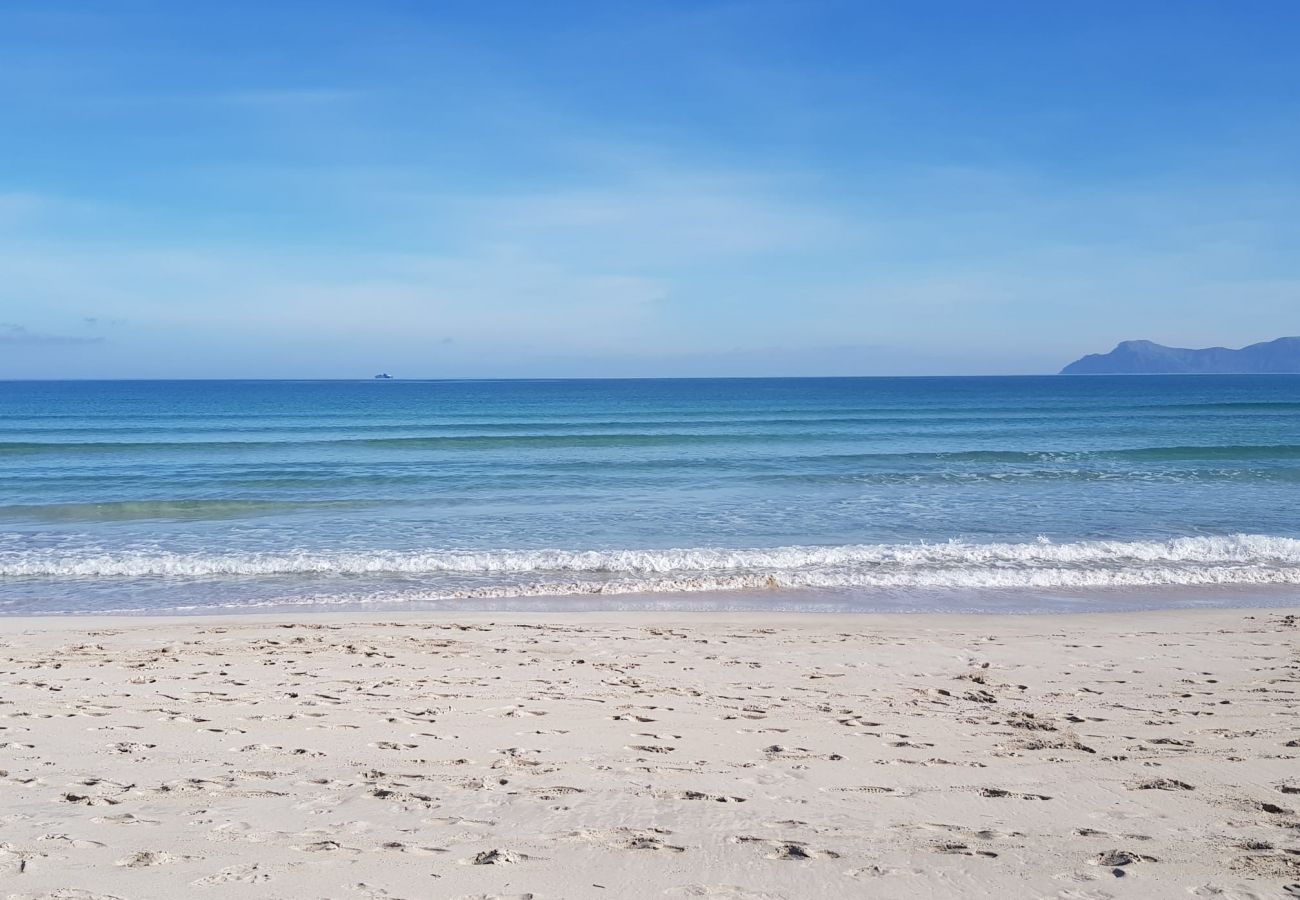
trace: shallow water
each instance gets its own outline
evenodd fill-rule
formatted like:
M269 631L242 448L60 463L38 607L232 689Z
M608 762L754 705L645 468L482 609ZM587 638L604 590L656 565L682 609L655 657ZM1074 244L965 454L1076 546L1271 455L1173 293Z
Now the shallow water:
M10 613L422 606L455 608L713 605L764 603L797 608L1050 610L1123 606L1154 596L1157 605L1291 598L1300 572L1300 376L1044 378L296 382L0 382L0 611Z

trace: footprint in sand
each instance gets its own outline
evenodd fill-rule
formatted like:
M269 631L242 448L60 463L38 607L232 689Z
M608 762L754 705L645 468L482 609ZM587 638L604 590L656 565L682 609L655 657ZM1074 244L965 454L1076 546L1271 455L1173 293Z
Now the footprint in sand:
M181 858L170 853L159 851L141 850L116 861L117 866L132 868L141 868L172 863Z
M153 825L160 824L160 820L140 818L133 814L129 813L121 813L123 814L100 816L94 817L91 821L97 824L149 824Z
M420 856L430 856L450 852L448 849L439 847L419 846L406 845L398 841L388 841L379 845L379 849L398 851Z
M884 786L871 786L859 786L828 788L822 788L822 790L844 793L879 793L883 794L896 792L896 788Z
M64 794L62 798L65 802L88 806L101 805L117 805L120 801L108 797L98 796L81 795L69 792Z
M1250 801L1247 805L1254 809L1274 815L1289 815L1293 812L1291 809L1267 802Z
M271 877L268 873L261 871L258 864L238 865L225 868L216 873L203 877L191 882L192 886L205 887L234 883L247 884L262 883L268 881Z
M116 752L124 754L130 754L145 750L154 749L158 745L151 743L125 742L118 742L110 745Z
M352 890L358 892L361 896L363 900L402 900L383 888L374 888L364 883L359 883L351 886Z
M684 852L686 848L680 846L668 844L657 837L643 834L631 837L617 847L621 849L634 850L667 851L675 853Z
M822 858L839 859L839 854L833 851L825 850L811 850L800 842L784 842L778 844L771 853L765 855L767 859L790 860L809 860Z
M735 796L708 793L692 790L686 790L678 792L661 795L669 799L692 800L699 800L723 803L733 802L742 803L746 802L746 798Z
M249 823L241 822L228 822L218 825L210 830L207 836L210 841L249 843L264 843L279 833L254 831Z
M358 852L356 848L352 848L346 847L338 842L330 839L325 839L296 846L293 848L302 852L325 853L345 850L352 852Z
M1130 786L1130 789L1141 790L1163 790L1170 791L1174 790L1189 791L1195 789L1193 785L1176 779L1164 778L1156 778L1142 781L1136 784Z
M1090 864L1110 868L1121 867L1140 862L1157 862L1156 858L1127 850L1119 849L1111 849L1099 853L1090 860Z
M562 786L541 787L528 789L524 793L542 800L552 800L559 796L575 794L585 793L585 789L574 787Z
M6 844L0 848L0 875L5 876L22 875L26 873L29 859L34 858L45 857L47 854L28 851L22 851L11 849L12 845Z
M65 834L48 833L42 835L37 838L38 841L57 841L65 845L74 849L96 849L106 847L104 843L98 841L82 839L75 839Z
M479 852L467 860L461 860L462 864L481 865L496 865L515 864L528 861L535 858L524 854L495 848Z
M1032 800L1045 801L1053 799L1047 795L1031 793L1016 793L998 788L985 787L980 789L979 793L982 797L993 798L1009 798L1025 800Z
M920 875L925 873L921 869L892 867L874 864L869 866L847 870L843 873L848 877L859 878L873 878L899 874Z
M999 855L993 851L973 849L964 844L958 843L945 843L936 845L931 848L934 852L952 855L976 856L987 858L995 858Z
M6 900L125 900L117 895L103 894L76 888L60 888L50 892L30 894L8 894Z
M516 718L524 716L538 717L547 715L547 711L521 708L514 708L502 713L502 717L507 718Z
M786 900L785 895L749 890L739 886L722 884L710 885L696 883L667 889L664 893L668 896L713 898L717 900Z
M796 861L807 861L819 859L838 859L841 855L834 851L810 849L805 842L796 840L771 839L744 835L731 838L734 843L766 845L770 851L764 855L767 859Z

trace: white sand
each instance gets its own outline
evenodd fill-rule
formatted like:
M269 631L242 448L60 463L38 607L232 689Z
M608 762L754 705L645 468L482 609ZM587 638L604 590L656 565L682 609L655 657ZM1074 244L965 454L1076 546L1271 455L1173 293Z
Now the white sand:
M445 616L256 618L0 620L0 898L533 898L1282 897L1300 874L1300 628L1282 610L1240 610L1041 617L566 614Z

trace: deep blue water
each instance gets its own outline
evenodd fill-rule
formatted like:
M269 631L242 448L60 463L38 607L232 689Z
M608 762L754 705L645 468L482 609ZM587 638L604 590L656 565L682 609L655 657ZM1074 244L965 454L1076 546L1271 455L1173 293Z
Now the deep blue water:
M1055 593L1260 588L1294 592L1300 575L1300 376L1013 378L734 379L563 381L169 382L0 382L0 613L149 610L375 602L463 605L559 596L759 596L775 587L784 601L832 597L863 609L899 603L947 608L942 598L997 592L1004 603L1031 608Z

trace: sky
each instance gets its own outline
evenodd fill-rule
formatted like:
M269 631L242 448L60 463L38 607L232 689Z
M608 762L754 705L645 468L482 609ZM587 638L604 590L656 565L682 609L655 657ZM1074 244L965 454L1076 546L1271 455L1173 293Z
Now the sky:
M397 2L82 2L7 0L0 4L0 378L184 378L515 377L1051 373L1078 356L1135 338L1182 346L1241 345L1300 331L1300 4L1267 0L1098 0L1088 3L824 0L721 2Z

